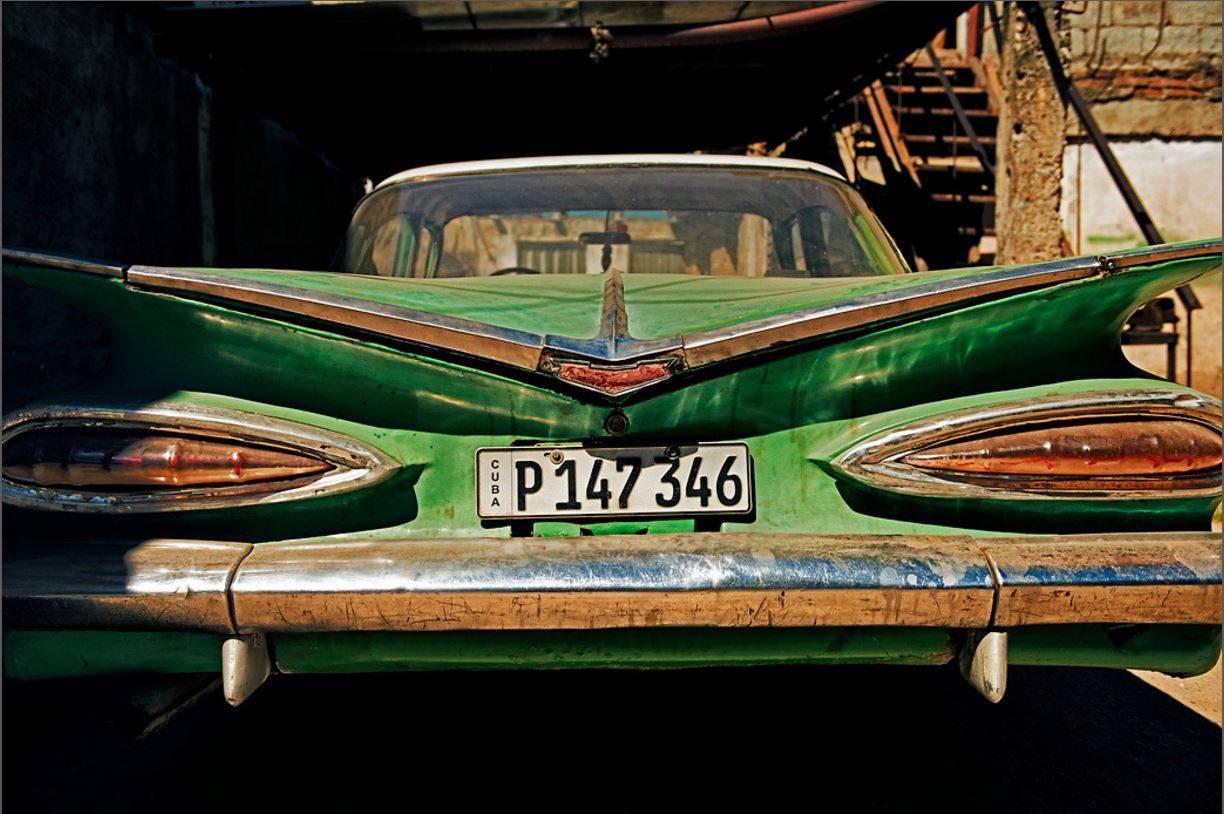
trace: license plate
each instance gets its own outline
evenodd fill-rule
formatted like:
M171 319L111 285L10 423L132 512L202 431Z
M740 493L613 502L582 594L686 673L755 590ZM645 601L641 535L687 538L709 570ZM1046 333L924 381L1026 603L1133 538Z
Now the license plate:
M620 516L743 514L752 512L754 493L752 463L746 443L712 443L704 444L612 448L608 447L556 447L540 446L479 449L476 454L477 511L481 518L539 519L561 517L598 518Z

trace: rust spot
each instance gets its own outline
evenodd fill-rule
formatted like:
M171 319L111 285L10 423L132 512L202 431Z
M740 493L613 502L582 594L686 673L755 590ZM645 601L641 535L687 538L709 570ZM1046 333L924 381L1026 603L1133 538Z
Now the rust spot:
M612 394L616 394L637 386L666 378L670 375L669 365L662 363L645 363L633 367L618 369L598 368L583 364L564 362L558 366L557 374L559 378Z

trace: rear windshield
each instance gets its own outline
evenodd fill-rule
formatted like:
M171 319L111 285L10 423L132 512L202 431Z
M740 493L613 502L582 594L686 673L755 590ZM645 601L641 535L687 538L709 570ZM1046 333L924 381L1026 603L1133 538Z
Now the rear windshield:
M614 269L633 274L675 274L756 277L854 277L900 273L907 269L895 245L855 190L840 181L808 171L690 167L615 167L502 172L402 183L373 193L357 208L341 255L342 271L381 276L456 278L517 274L592 274Z

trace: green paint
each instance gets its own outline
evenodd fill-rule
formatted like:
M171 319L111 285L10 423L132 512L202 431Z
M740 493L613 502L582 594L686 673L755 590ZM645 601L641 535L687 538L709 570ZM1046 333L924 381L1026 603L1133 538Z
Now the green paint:
M854 494L818 465L822 459L888 426L950 410L1059 392L1164 385L1139 373L1121 357L1116 332L1135 304L1211 268L1211 259L1180 262L1014 296L824 344L757 364L736 367L624 405L632 424L623 440L746 440L752 449L757 472L758 506L754 521L727 524L724 528L757 532L908 533L1029 531L1041 520L1054 531L1127 529L1146 514L1145 527L1205 529L1211 507L1192 503L1062 505L1057 516L1031 505L915 508L885 497ZM59 401L119 400L132 405L167 399L262 413L341 432L378 447L406 466L399 478L355 495L152 520L133 518L102 523L114 533L264 540L345 534L366 538L509 535L508 525L484 527L475 515L471 468L475 449L529 439L573 442L600 437L608 407L515 379L204 303L128 290L115 280L17 265L8 274L75 300L107 322L114 344L110 367L97 379ZM675 292L712 288L722 304L742 295L744 282L769 283L768 292L742 306L755 316L798 305L793 281L685 278L668 290L627 284L637 302L678 315L701 312L694 301ZM322 287L331 279L338 285L409 289L440 282L281 272ZM532 279L507 277L461 283L498 283L497 291L531 292ZM835 281L844 296L848 287L879 286L924 275ZM577 534L579 523L539 524L537 535ZM599 280L583 277L591 313L597 312ZM675 529L676 521L637 524L652 533ZM827 300L835 289L817 287Z
M954 649L949 631L915 628L725 629L654 629L637 630L299 634L275 636L274 645L278 666L283 672L373 672L406 670L540 668L658 668L815 663L864 664L941 664L951 659Z
M811 449L811 459L827 474L837 480L843 498L850 505L873 514L982 529L1040 533L1068 533L1112 529L1120 531L1208 530L1217 496L1188 499L1112 500L1069 499L1012 501L1004 499L914 498L879 490L836 469L830 462L849 448L882 433L921 421L981 406L986 402L979 396L929 403L876 414L864 419L829 423L823 427L836 431L820 435ZM1098 379L1060 383L993 394L991 402L1024 402L1046 397L1125 389L1140 389L1178 393L1185 388L1163 380L1125 379Z
M1111 277L1062 285L809 347L750 366L730 366L686 378L687 385L631 399L626 409L632 421L626 439L686 436L713 440L754 435L836 419L852 418L926 402L1073 379L1135 375L1117 345L1120 325L1136 305L1210 269L1213 261L1187 260ZM184 390L222 395L302 410L371 426L469 436L479 434L560 440L599 437L607 408L590 399L554 392L529 375L516 379L209 304L124 289L118 281L16 266L8 272L16 279L52 290L98 314L113 336L110 366L88 390L150 400ZM701 309L693 299L676 296L656 313L669 309L677 325ZM413 285L432 281L373 279L362 284ZM923 275L912 274L855 284L878 286ZM496 283L522 283L526 278L496 278ZM705 278L694 282L721 286L720 280ZM785 311L779 301L761 311Z
M628 275L624 277L626 307L631 334L639 338L656 338L709 330L804 309L825 306L858 297L906 288L939 280L958 279L980 273L985 269L975 268L913 274L847 278L749 278L725 276L651 275Z
M177 632L59 631L22 631L6 630L3 635L4 672L7 678L37 679L139 672L168 673L219 673L222 636L204 633Z
M931 665L949 662L957 652L961 633L938 628L859 628L665 629L520 632L343 633L276 635L269 638L278 668L281 672L346 673L455 669L592 668L670 668L796 664L860 664ZM24 680L144 672L175 673L218 673L222 636L212 634L93 631L5 631L4 638L5 676ZM1213 667L1220 650L1219 627L1188 625L1135 626L1063 625L1009 629L1009 664L1026 665L1148 669L1179 675L1197 675Z
M500 277L432 279L369 276L343 273L309 272L260 269L192 269L239 280L287 286L308 291L317 291L471 320L510 329L583 338L593 337L599 330L599 308L603 287L602 275L516 275ZM411 261L412 247L402 249L404 262Z
M1191 625L1045 625L1016 628L1008 632L1008 664L1027 665L1144 669L1185 676L1199 675L1211 669L1220 655L1221 630L1219 626Z

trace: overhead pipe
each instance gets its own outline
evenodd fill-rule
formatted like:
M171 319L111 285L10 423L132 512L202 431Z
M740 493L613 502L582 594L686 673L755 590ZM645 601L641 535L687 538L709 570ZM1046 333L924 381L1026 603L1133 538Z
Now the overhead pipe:
M819 7L743 20L693 27L662 35L661 45L713 45L764 39L798 33L866 10L880 4L878 0L844 0ZM646 35L640 43L628 47L654 47L653 37Z
M674 46L706 46L748 42L798 34L846 19L881 4L881 0L842 0L818 7L743 20L684 28L670 31L625 31L612 35L599 25L586 29L541 30L528 35L493 31L481 32L479 38L467 35L445 38L435 33L428 39L407 44L406 50L419 53L524 52L590 51L595 43L595 32L604 32L615 50L654 48Z

